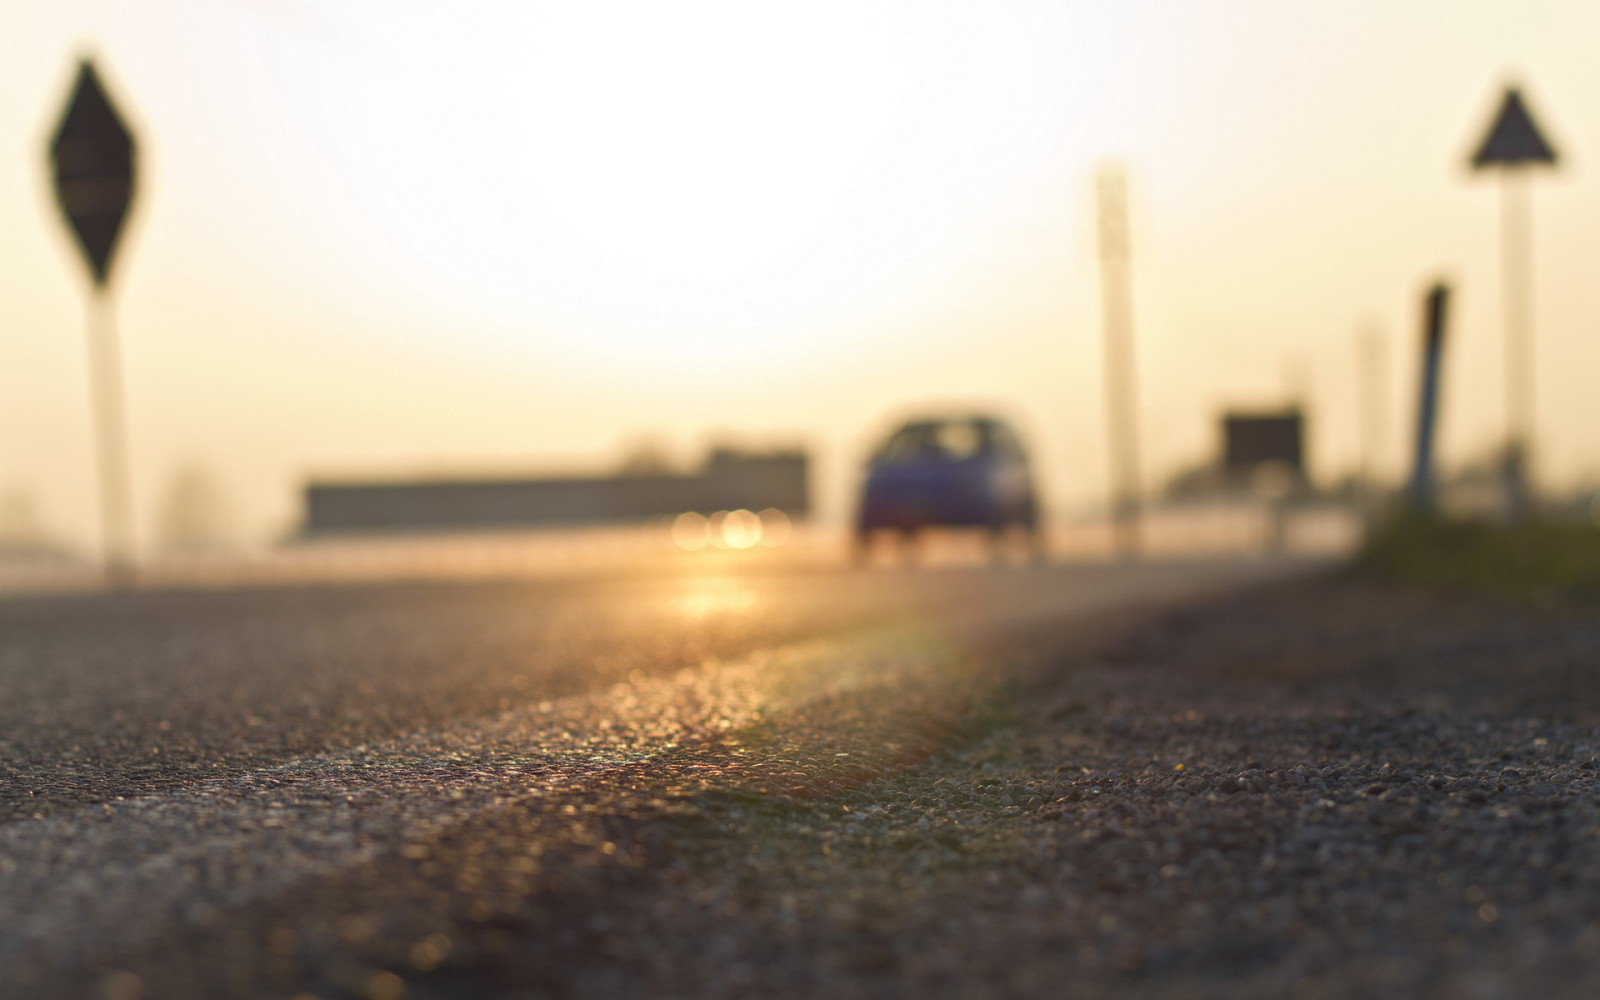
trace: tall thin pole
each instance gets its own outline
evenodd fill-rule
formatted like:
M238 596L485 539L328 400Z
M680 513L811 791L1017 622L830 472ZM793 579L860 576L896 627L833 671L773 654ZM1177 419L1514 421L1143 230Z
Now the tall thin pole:
M133 585L135 565L121 367L110 291L113 257L135 193L137 144L90 60L81 61L72 93L49 147L58 204L88 267L91 284L86 322L91 402L95 420L107 576L112 588Z
M1514 519L1529 515L1532 503L1531 447L1534 439L1533 336L1531 309L1531 228L1528 185L1524 170L1508 169L1501 171L1503 296L1506 333L1505 363L1506 375L1507 438L1504 460L1504 472L1508 514Z
M1503 469L1507 515L1513 519L1524 519L1532 512L1531 451L1534 438L1534 388L1531 298L1531 253L1529 195L1525 174L1535 167L1556 167L1560 155L1537 124L1518 87L1508 86L1488 131L1470 160L1473 171L1493 170L1501 174L1503 294L1506 331L1505 371L1507 436Z
M1125 177L1119 170L1109 169L1101 172L1097 184L1105 355L1105 373L1112 496L1111 521L1115 553L1124 560L1137 559L1141 546L1139 464L1138 455L1136 390L1130 283L1130 257L1127 222Z
M1414 459L1410 490L1413 504L1419 509L1431 512L1435 503L1435 488L1433 466L1435 430L1439 405L1439 386L1449 289L1441 282L1431 289L1425 301L1423 355Z
M1373 326L1363 331L1358 340L1358 395L1360 440L1360 461L1358 484L1361 502L1369 506L1374 504L1379 492L1386 419L1384 384L1383 339L1377 327Z
M114 310L109 292L104 286L98 286L91 295L88 316L88 352L91 371L91 392L96 416L103 530L108 582L114 587L133 586L136 572L123 381Z

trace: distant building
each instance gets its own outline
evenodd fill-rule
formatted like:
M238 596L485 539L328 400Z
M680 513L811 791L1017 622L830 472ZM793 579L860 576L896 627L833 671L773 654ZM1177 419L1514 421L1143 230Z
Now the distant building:
M380 482L312 482L305 487L306 517L302 532L305 537L366 533L450 531L627 523L691 511L706 513L724 510L777 508L795 519L809 514L808 455L802 451L747 452L717 447L698 472L683 475L662 471L624 472L606 477L524 478L488 480L440 479Z
M1301 408L1288 408L1283 410L1256 412L1225 411L1218 421L1220 448L1215 457L1175 475L1168 483L1164 492L1169 499L1189 500L1232 495L1305 495L1310 488L1304 442L1306 418Z
M1308 484L1303 441L1304 416L1299 408L1292 408L1282 411L1263 413L1228 413L1223 416L1223 473L1232 482L1260 486L1264 475L1276 480L1279 488L1301 490Z

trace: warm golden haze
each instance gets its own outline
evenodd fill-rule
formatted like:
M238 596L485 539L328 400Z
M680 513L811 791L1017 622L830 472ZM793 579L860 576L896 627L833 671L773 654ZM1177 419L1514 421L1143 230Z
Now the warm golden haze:
M302 478L316 470L609 469L622 443L650 430L686 461L714 438L808 443L819 460L819 508L843 515L866 447L909 407L950 402L1018 415L1051 510L1104 504L1107 494L1092 177L1110 159L1127 167L1144 483L1153 485L1214 451L1216 411L1308 397L1312 471L1331 479L1361 462L1357 339L1381 330L1389 421L1378 471L1397 479L1414 402L1417 294L1438 273L1459 293L1440 429L1443 462L1458 464L1497 446L1505 426L1496 195L1464 166L1508 80L1515 79L1563 155L1562 169L1532 192L1539 479L1563 487L1600 479L1592 373L1600 369L1600 297L1593 292L1600 191L1587 164L1600 147L1598 9L1593 3L1045 4L475 4L268 2L116 4L26 1L0 14L0 490L52 535L87 549L98 534L85 381L83 279L51 206L44 150L81 54L92 53L141 138L141 191L117 266L139 534L148 547L180 475L203 468L241 540L264 541L294 524Z

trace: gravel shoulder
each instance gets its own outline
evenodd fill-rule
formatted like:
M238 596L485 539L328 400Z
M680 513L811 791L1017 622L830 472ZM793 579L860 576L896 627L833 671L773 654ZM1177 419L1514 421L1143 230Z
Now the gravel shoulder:
M921 684L847 686L694 739L652 759L546 794L537 813L513 802L408 843L213 926L178 925L132 955L99 956L84 964L103 996L262 996L416 998L584 996L663 997L1595 997L1600 985L1600 613L1584 606L1505 607L1469 597L1409 591L1335 573L1203 603L1064 624L1051 631L928 649Z

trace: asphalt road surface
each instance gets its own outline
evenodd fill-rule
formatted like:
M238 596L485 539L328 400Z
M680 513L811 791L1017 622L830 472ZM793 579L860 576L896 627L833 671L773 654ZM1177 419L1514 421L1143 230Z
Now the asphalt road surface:
M582 889L586 872L662 865L671 855L670 821L676 798L816 779L816 762L789 754L781 723L848 691L886 717L905 718L907 755L934 749L1000 660L1049 657L1052 643L1119 610L1302 571L1305 563L1259 560L1161 565L798 572L755 568L577 578L224 589L6 598L0 612L0 995L39 997L290 996L318 997L527 996L562 993L558 969L544 982L505 982L473 962L448 961L454 929L469 921L512 940L538 928L494 925L498 913ZM849 750L829 750L830 767L849 774ZM413 982L388 967L386 955L410 973L449 972Z

